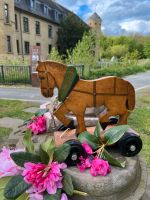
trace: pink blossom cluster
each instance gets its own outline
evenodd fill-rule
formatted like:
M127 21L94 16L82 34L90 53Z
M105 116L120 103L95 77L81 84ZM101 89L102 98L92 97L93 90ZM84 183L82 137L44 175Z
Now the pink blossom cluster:
M102 159L101 159L96 156L95 157L91 159L90 156L86 158L82 158L84 157L80 156L80 163L76 165L78 166L77 167L79 168L80 172L83 172L85 169L90 168L90 172L92 176L96 176L99 175L104 176L111 172L111 171L108 161L106 161ZM93 150L92 149L87 143L83 143L82 145L87 153L88 154L90 155L93 154Z
M30 193L29 196L29 200L43 200L44 198L43 199L43 194L41 193L36 193L38 192L34 193ZM61 199L59 200L68 200L67 195L64 193L61 194ZM28 190L28 192L29 192L29 191Z
M36 135L44 132L45 130L46 132L46 118L44 116L40 116L38 117L34 117L31 122L31 124L30 122L27 126L27 128L31 129L31 131L34 132L32 133Z
M59 164L58 162L54 162L50 163L47 165L39 163L37 164L29 162L27 164L26 162L24 166L25 168L22 174L24 177L25 182L29 184L32 184L33 187L31 188L35 191L34 192L40 193L39 194L45 191L46 191L50 194L54 194L56 193L58 188L62 188L63 187L62 182L63 177L61 171L67 167L66 164L63 163Z
M10 154L14 152L20 151L22 150L11 150L5 147L4 148L3 146L2 151L0 154L0 178L7 176L13 176L19 174L21 170L21 168L16 165L10 156Z

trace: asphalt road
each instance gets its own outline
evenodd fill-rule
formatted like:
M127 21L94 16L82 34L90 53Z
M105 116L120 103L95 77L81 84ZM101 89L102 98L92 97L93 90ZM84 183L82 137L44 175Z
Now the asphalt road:
M123 78L125 79L132 83L135 88L135 90L139 90L143 88L149 87L150 85L150 71L146 72L133 75L131 75Z
M17 100L32 101L42 103L51 101L50 100L50 98L46 98L41 95L41 93L40 88L28 87L2 87L1 85L0 90L0 99L13 99ZM125 77L124 78L132 83L136 90L140 90L141 89L150 86L150 71L148 71L148 72L136 74L137 75L132 75ZM57 95L57 91L55 90L54 94Z

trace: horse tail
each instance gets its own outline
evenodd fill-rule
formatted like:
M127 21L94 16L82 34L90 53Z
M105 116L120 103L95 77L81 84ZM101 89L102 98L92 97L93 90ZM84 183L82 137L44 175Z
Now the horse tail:
M135 90L133 86L133 85L128 82L128 91L127 102L127 106L128 110L133 110L135 107Z

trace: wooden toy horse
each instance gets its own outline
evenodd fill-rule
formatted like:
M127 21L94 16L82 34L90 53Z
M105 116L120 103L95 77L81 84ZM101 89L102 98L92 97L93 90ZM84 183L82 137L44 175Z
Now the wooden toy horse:
M127 124L127 119L129 114L129 110L133 110L135 106L135 91L133 86L127 81L120 78L114 76L110 76L93 80L85 80L79 79L75 68L70 68L63 64L51 61L40 62L39 60L37 68L38 74L41 81L41 90L42 94L46 97L52 97L54 88L57 87L58 89L58 95L59 101L62 101L62 103L59 107L54 114L66 127L71 124L71 120L70 120L64 116L68 113L71 112L76 116L78 124L76 131L76 133L80 133L86 130L84 119L84 114L87 107L98 107L104 105L107 109L107 113L99 118L100 122L103 123L107 122L109 117L119 115L119 119L118 124ZM66 71L69 70L69 73Z

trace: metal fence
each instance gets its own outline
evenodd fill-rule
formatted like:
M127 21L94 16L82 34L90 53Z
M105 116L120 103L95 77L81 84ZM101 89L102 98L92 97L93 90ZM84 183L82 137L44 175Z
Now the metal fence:
M8 85L15 84L31 84L31 70L30 66L22 65L0 65L0 84L10 84Z
M0 85L4 85L21 84L31 84L32 80L31 79L31 66L23 65L0 65ZM69 65L67 66L72 66L76 67L77 70L80 77L81 78L83 79L84 77L84 65Z
M71 64L69 65L68 66L68 67L72 66L76 68L78 73L80 77L80 78L84 79L84 65L82 64L77 65Z

